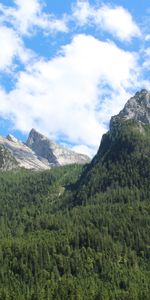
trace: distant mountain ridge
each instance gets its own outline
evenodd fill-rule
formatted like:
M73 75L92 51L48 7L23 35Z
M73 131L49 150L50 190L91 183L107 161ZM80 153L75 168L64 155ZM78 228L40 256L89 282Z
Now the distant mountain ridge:
M41 160L47 164L51 166L52 165L65 165L77 163L81 164L86 163L90 161L90 159L88 156L81 154L75 152L60 145L49 139L35 130L36 129L32 129L30 132L26 145L34 151L39 158Z
M0 156L3 163L0 167L2 169L14 169L20 167L27 169L40 170L44 170L49 169L54 166L58 166L72 164L83 164L87 163L91 160L87 155L79 154L73 151L55 143L34 129L30 131L26 144L16 138L10 134L6 137L0 136L0 145L1 149L5 149L5 151L1 151Z

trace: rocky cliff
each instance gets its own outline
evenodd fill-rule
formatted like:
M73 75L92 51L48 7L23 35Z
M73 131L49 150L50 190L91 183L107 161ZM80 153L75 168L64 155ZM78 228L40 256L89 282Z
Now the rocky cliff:
M17 161L10 152L11 151L9 151L2 145L0 145L0 169L5 171L14 169L18 168L19 165Z
M26 169L41 170L45 170L50 168L53 166L72 164L76 163L83 164L88 162L91 160L85 155L79 154L74 152L59 145L50 140L46 137L41 134L34 129L32 129L30 133L26 143L24 143L13 136L8 134L7 138L0 136L0 146L2 150L2 154L1 155L3 163L0 167L2 169L11 169L19 167L22 167Z
M32 129L29 135L26 145L30 148L35 152L39 159L48 165L52 166L59 165L64 165L77 163L81 164L89 162L90 160L88 156L81 154L79 154L66 148L55 143L54 142L38 132L34 129Z
M150 92L145 89L140 90L142 91L136 93L133 97L128 100L124 107L117 116L112 117L111 120L111 124L112 126L114 122L121 120L125 121L126 120L131 120L131 119L139 122L143 124L150 124Z
M0 145L6 149L10 154L17 162L17 166L22 167L28 169L33 169L38 170L43 169L48 169L48 166L40 161L37 157L35 153L28 147L23 143L11 135L9 135L5 138L0 136Z

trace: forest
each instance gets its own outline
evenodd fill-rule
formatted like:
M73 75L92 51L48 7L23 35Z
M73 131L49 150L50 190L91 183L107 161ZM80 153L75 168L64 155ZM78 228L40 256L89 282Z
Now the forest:
M111 300L150 300L150 295L150 191L149 187L150 177L150 128L145 125L144 132L140 133L136 124L129 122L119 125L114 133L109 132L104 136L99 150L91 164L83 166L75 165L54 168L48 171L36 172L24 170L0 171L0 300Z

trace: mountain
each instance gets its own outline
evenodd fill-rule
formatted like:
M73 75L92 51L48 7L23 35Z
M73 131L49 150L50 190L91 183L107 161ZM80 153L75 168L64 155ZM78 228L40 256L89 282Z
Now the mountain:
M98 198L108 198L108 194L111 197L112 201L128 201L135 192L136 197L142 199L146 198L150 196L149 184L150 180L150 93L146 90L141 90L141 92L136 93L135 96L129 99L122 111L118 115L111 118L110 125L110 129L107 133L103 135L99 150L94 158L82 175L78 183L78 190L75 201L78 204L85 202L89 199L98 196Z
M26 169L44 170L48 169L48 166L40 161L34 152L22 142L17 139L14 136L10 135L9 135L5 138L1 136L0 137L0 145L7 150L7 151L17 162L16 168L21 167L22 167Z
M40 170L44 170L49 169L53 166L72 164L77 163L82 164L86 163L90 161L89 157L85 155L76 153L59 145L55 143L36 131L36 130L32 129L30 133L26 143L21 142L13 136L9 134L6 138L1 136L0 137L0 146L6 150L7 150L7 155L5 155L5 165L1 168L8 169L22 167L26 169ZM11 161L15 161L15 164L9 164L7 168L7 158L10 162L10 158L11 156Z
M143 90L128 101L123 110L116 116L112 117L110 124L110 129L103 137L97 154L89 165L67 165L40 172L35 172L19 169L12 171L0 172L0 299L25 300L48 300L52 299L61 300L150 300L150 190L149 186L150 178L150 125L148 121L149 115L149 92ZM42 154L48 161L47 150L50 146L50 141L36 132L32 130L27 143L38 152L37 156ZM5 148L1 155L3 164L8 152ZM9 136L7 142L11 140L11 145L17 143L14 137ZM40 146L44 140L44 145Z
M150 124L150 92L149 92L145 89L144 89L135 94L134 97L130 98L127 102L124 107L117 116L112 117L111 121L111 125L114 121L119 120L131 120L131 119L143 124Z
M85 155L77 153L55 143L54 142L38 132L34 129L32 129L29 135L26 145L34 151L38 158L49 166L56 166L72 164L76 163L83 164L84 164L90 161L89 157Z

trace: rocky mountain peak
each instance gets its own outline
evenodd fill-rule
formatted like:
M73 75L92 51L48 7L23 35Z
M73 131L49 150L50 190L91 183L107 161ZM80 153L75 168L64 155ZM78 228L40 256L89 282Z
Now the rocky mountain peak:
M6 138L7 140L14 143L18 143L20 141L11 134L8 134Z
M57 165L57 160L53 152L53 148L55 148L55 143L54 143L49 139L39 132L33 128L30 132L26 143L27 146L32 149L41 161L45 161L47 165Z
M26 169L40 170L44 170L49 169L53 166L65 165L72 164L84 164L89 162L90 160L88 156L81 154L79 154L58 144L57 144L46 137L34 129L30 131L26 144L20 141L12 135L10 134L6 137L0 136L0 163L2 160L2 164L0 165L0 169L11 169L19 167L22 167Z
M35 129L33 127L30 132L27 140L26 145L29 146L36 142L39 142L41 140L46 140L47 138L42 134Z
M111 118L110 127L112 126L114 122L121 119L124 120L128 120L132 119L137 121L143 124L150 124L150 92L145 89L143 89L139 92L138 92L132 97L128 100L124 107L117 116L115 116Z
M57 165L64 165L78 163L86 163L90 161L89 157L85 155L81 154L79 154L56 143L34 129L32 129L29 134L26 144L30 149L32 149L40 160L50 166Z

